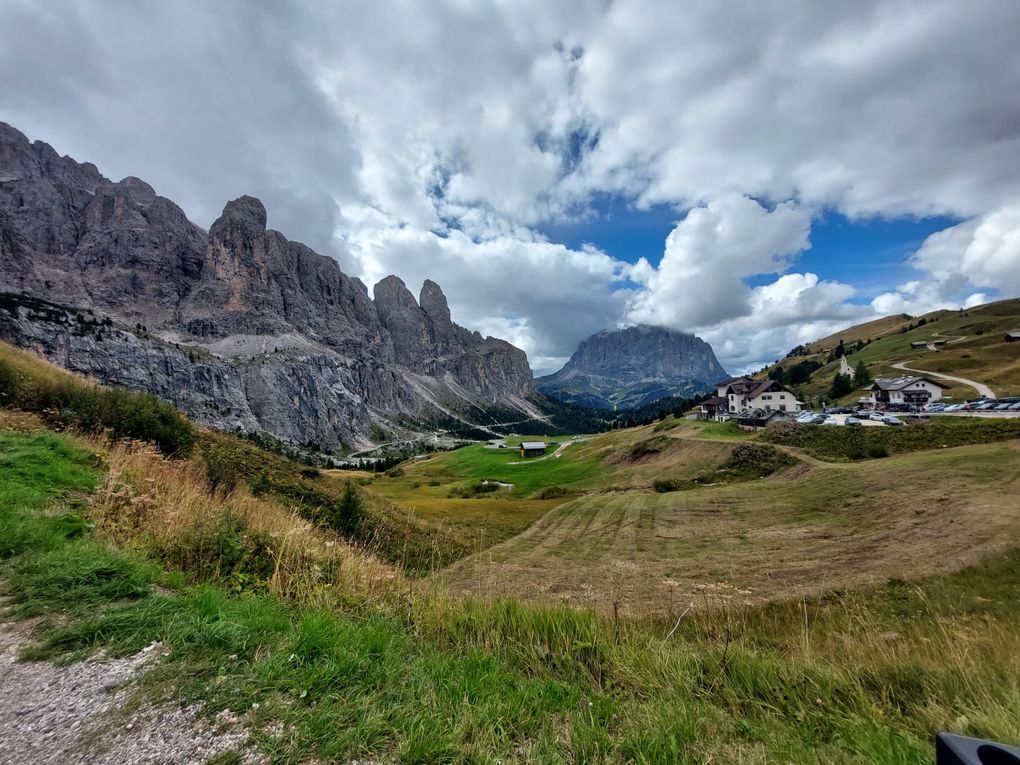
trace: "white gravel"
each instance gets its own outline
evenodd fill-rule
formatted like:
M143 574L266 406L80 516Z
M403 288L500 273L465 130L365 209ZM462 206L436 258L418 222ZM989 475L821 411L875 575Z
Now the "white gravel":
M111 660L95 659L59 667L51 662L18 662L18 650L31 643L32 622L6 620L0 604L0 765L46 764L77 765L120 765L124 763L175 765L202 763L222 752L243 750L247 736L242 720L223 714L213 722L199 717L199 707L137 705L132 702L131 682L148 664L161 660L161 645L155 643L132 657ZM244 753L245 762L260 761L252 752Z

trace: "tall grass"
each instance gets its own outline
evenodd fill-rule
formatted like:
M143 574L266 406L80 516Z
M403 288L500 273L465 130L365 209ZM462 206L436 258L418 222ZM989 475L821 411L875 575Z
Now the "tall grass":
M327 600L337 595L371 595L394 585L401 579L397 571L366 551L307 521L294 510L268 498L256 497L241 483L231 490L211 486L204 463L197 459L189 461L169 460L147 444L121 441L102 453L105 478L92 497L89 517L96 523L98 532L123 546L132 546L174 568L187 572L196 581L225 580L239 589L253 588L304 601Z
M39 413L52 425L94 433L107 432L114 437L129 437L146 440L156 445L165 454L173 456L188 456L194 446L195 434L190 422L173 407L151 395L131 392L121 388L105 388L70 374L6 343L0 343L0 406L13 407Z

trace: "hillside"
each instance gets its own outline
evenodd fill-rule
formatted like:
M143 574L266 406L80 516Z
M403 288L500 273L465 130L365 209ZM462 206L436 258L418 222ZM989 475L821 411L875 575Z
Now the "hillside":
M62 762L102 750L129 761L146 741L164 761L189 756L236 763L259 754L272 761L513 762L650 762L750 761L930 763L932 730L950 726L967 734L1009 739L1018 736L1015 635L1020 627L1017 564L1020 433L969 420L906 435L880 428L867 437L889 440L886 458L846 460L830 442L776 446L727 425L676 420L561 442L544 457L521 461L517 449L474 445L402 464L385 475L315 470L228 435L203 432L153 397L96 386L14 349L0 346L0 580L9 608L2 618L4 648L34 661L0 677L0 696L34 700L1 726L8 752L58 752ZM394 546L371 531L394 526L403 517L403 547L425 538L420 554L381 559ZM402 573L416 570L439 569L424 582ZM450 550L474 552L451 566ZM350 514L351 492L363 510Z
M855 326L800 348L760 374L774 374L774 367L779 366L788 371L797 364L807 362L820 365L812 371L809 382L796 386L806 401L826 395L839 368L839 361L829 359L832 352L842 340L851 366L864 361L873 377L894 377L906 373L892 365L905 362L910 368L951 375L987 384L999 396L1020 395L1020 344L1004 342L1004 334L1020 328L1020 298L991 303L959 311L937 311L918 317L894 316ZM942 380L951 387L946 392L947 399L964 400L979 397L975 389L964 384ZM925 347L913 348L911 343L924 343Z

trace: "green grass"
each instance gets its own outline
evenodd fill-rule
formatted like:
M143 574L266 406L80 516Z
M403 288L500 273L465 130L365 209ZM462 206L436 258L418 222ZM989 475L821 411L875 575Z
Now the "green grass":
M171 405L151 395L129 391L123 388L102 387L51 365L29 353L0 341L0 405L39 413L53 424L88 432L107 432L114 437L128 437L151 442L167 455L188 456L195 442L195 432L190 422Z
M454 477L465 482L471 482L483 479L491 479L514 484L514 495L525 496L549 486L576 487L584 486L598 476L599 463L597 459L575 459L570 451L578 449L578 445L570 446L560 458L551 457L522 459L518 450L510 449L487 449L479 445L472 445L443 455L438 458ZM554 449L550 448L546 455L551 455Z
M17 608L28 613L65 613L45 627L29 657L84 657L99 648L123 656L161 639L170 655L144 678L148 695L175 701L203 700L206 715L226 709L248 716L257 742L273 762L332 761L360 757L412 763L535 762L539 763L832 762L931 763L931 734L941 726L1002 739L1020 738L1020 692L1015 639L1020 623L1020 552L1000 553L981 566L912 583L894 582L873 589L777 604L690 614L667 640L674 619L618 622L587 611L502 601L456 603L431 594L369 600L351 597L344 606L324 610L257 593L231 594L216 584L185 585L179 573L164 571L134 553L117 550L79 524L73 534L58 526L32 538L2 566ZM94 484L97 468L93 458L60 435L4 433L0 439L0 518L24 526L66 516L66 503Z

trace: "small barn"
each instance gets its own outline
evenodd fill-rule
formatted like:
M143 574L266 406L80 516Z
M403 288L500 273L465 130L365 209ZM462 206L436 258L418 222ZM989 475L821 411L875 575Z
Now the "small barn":
M543 441L523 441L520 446L521 457L524 458L540 456L545 454L548 445Z
M1007 332L1004 338L1006 342L1020 342L1020 330Z

